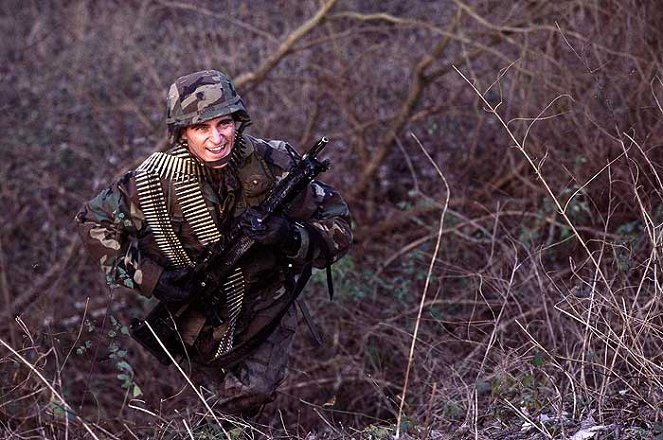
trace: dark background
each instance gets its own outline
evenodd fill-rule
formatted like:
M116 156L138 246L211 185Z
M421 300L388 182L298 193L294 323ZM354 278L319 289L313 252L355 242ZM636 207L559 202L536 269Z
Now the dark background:
M149 307L128 291L108 291L100 271L79 245L73 218L81 204L157 148L165 148L165 95L169 84L180 75L211 67L232 75L254 121L249 134L288 141L303 150L323 134L333 139L326 151L334 166L324 177L344 194L354 214L355 243L350 255L335 266L336 299L328 301L322 272L305 293L328 342L321 348L313 347L302 324L289 376L276 402L265 409L259 423L270 435L385 438L397 429L416 438L497 438L545 415L554 421L521 435L573 433L581 422L611 423L614 436L657 436L663 374L660 365L661 140L662 136L661 9L655 1L426 0L410 1L202 1L5 1L0 2L0 129L0 299L3 316L0 334L0 426L6 436L86 436L81 420L97 434L120 438L187 434L186 428L204 419L206 409L174 368L163 369L124 333L127 317ZM417 342L411 359L412 334L417 323ZM405 405L398 417L408 370ZM49 386L68 403L66 409Z

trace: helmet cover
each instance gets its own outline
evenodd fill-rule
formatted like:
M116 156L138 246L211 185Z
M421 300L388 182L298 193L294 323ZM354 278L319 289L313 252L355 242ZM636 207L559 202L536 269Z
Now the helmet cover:
M181 128L226 115L232 114L235 120L242 122L250 122L250 118L242 99L237 93L231 80L226 74L216 70L204 70L179 77L170 87L167 99L167 117L166 122L172 137L177 137Z

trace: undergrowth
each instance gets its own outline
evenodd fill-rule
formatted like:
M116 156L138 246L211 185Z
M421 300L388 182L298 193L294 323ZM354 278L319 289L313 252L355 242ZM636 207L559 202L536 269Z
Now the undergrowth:
M3 2L1 91L4 101L0 202L0 300L3 304L0 355L0 428L3 438L297 438L558 439L593 434L596 439L661 439L662 366L661 254L663 214L662 146L661 9L652 1L504 1L490 0L422 2L328 0L321 2L198 2L195 8L184 3L131 1L120 4ZM166 144L162 111L166 87L176 76L203 68L220 68L233 76L254 120L252 135L285 139L298 147L328 134L333 167L324 177L348 199L354 218L355 242L351 254L333 266L335 296L329 300L325 270L316 272L305 296L325 340L321 347L312 343L302 322L287 377L276 398L255 421L230 420L213 407L213 398L193 391L188 371L160 365L127 336L127 322L152 306L124 289L108 290L96 265L79 246L72 219L79 206L110 180Z

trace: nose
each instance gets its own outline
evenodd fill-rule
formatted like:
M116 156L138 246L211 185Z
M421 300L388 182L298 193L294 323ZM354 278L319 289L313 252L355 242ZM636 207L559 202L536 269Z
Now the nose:
M211 134L211 138L212 142L217 143L219 143L220 142L222 137L221 133L219 129L215 127L212 127Z

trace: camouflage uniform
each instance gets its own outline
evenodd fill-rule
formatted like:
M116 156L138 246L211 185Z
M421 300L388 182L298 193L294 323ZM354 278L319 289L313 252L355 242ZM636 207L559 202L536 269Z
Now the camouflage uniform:
M167 254L145 208L146 200L140 183L156 157L163 163L176 160L189 166L185 172L189 186L204 204L194 212L188 211L176 174L162 173L155 178L167 212L166 228L174 232L185 259L196 260L210 243L220 238L246 209L261 204L277 181L285 176L291 163L285 142L263 140L238 132L233 149L231 163L220 170L208 167L187 151L186 144L179 139L179 127L170 124L173 147L165 153L155 153L141 166L114 182L85 205L77 215L80 234L89 251L99 261L110 287L124 286L150 298L162 272L182 264ZM298 224L302 244L297 251L285 257L277 248L255 245L239 263L244 277L245 295L234 336L237 345L268 323L277 315L290 274L311 257L315 267L323 267L330 261L335 261L347 252L352 238L349 209L336 190L321 182L315 181L287 207L285 214ZM227 370L209 364L219 340L220 330L211 325L203 306L191 306L179 318L178 327L191 359L199 365L198 371L214 378L219 392L221 408L230 414L247 416L272 399L276 388L285 376L288 353L296 325L296 313L292 307L286 312L277 328L253 350ZM188 117L198 118L193 123L217 117L225 111L241 122L248 121L248 115L230 83L220 93L213 87L215 79L206 84L211 72L202 72L180 78L175 93L171 87L169 104L192 95L211 97L222 104L217 112L208 103L190 111ZM201 216L212 220L216 235L206 239L195 219Z

